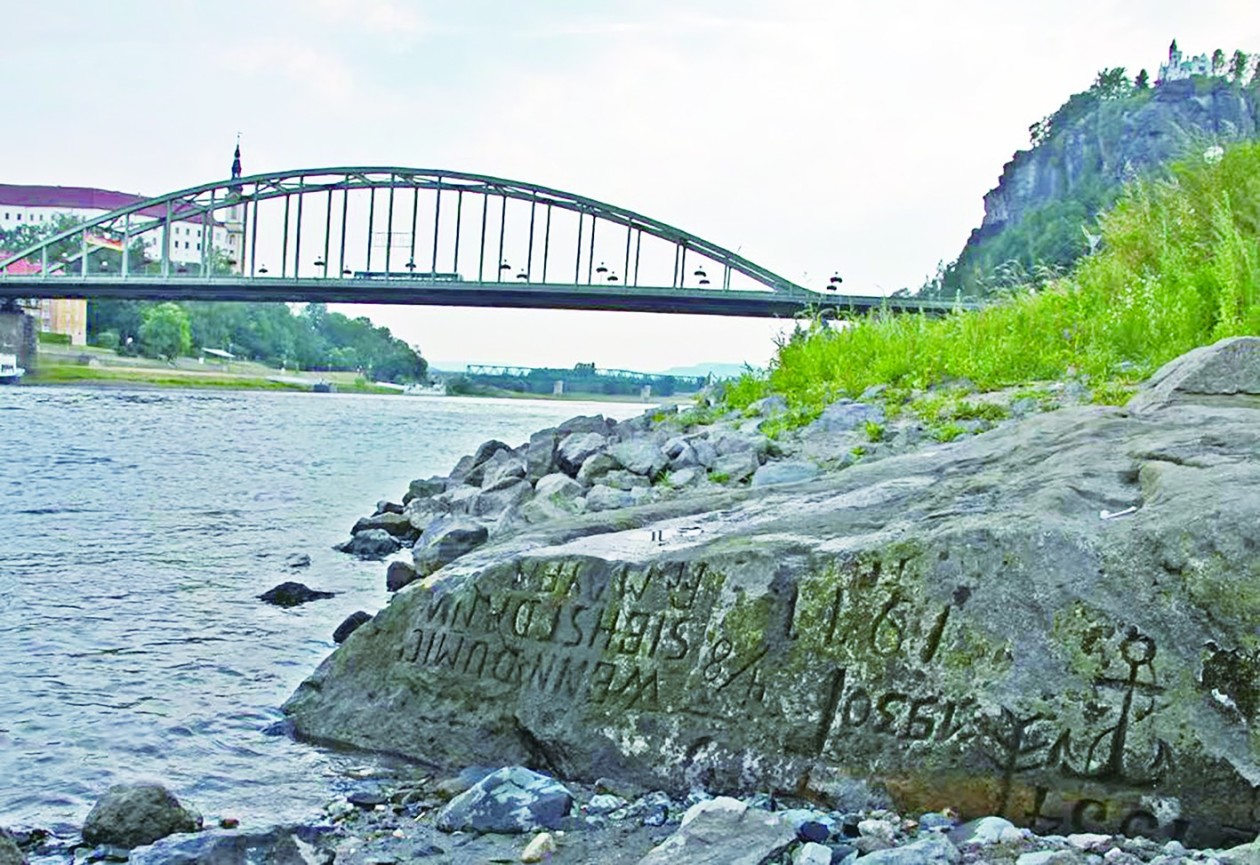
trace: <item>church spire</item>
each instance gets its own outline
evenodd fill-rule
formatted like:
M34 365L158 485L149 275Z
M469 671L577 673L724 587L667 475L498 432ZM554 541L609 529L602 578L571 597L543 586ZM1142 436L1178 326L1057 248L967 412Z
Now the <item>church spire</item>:
M240 179L242 170L241 159L240 142L238 134L231 170L231 179Z

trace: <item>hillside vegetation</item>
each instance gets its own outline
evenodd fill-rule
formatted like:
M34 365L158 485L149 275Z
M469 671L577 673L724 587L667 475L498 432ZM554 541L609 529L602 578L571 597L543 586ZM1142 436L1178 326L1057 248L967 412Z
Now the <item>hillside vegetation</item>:
M1090 89L1071 96L1055 113L1030 126L1031 149L1018 151L1004 169L997 186L985 195L985 217L955 261L944 267L921 290L926 297L984 296L1002 288L1034 281L1040 283L1067 272L1078 259L1089 252L1096 235L1095 217L1115 205L1124 184L1136 178L1164 176L1169 163L1217 146L1260 138L1260 76L1245 82L1243 74L1200 76L1149 85L1141 75L1136 82L1127 78L1123 68L1102 71Z
M980 391L1038 381L1076 377L1086 381L1098 401L1123 402L1132 386L1165 362L1197 346L1231 335L1260 333L1260 143L1238 144L1214 160L1202 158L1174 165L1167 179L1137 181L1126 188L1115 208L1100 218L1101 243L1097 252L1081 260L1071 274L1039 290L1021 288L982 310L954 312L943 318L877 313L840 327L817 321L782 344L766 375L746 375L727 388L726 401L737 410L772 392L787 398L789 425L808 422L837 397L859 397L875 384L888 387L883 399L909 398L911 391L963 378Z

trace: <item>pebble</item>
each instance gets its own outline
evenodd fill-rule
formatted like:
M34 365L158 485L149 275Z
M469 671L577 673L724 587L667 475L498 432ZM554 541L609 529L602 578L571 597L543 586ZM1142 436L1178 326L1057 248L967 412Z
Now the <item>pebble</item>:
M525 848L521 855L521 861L527 863L543 862L558 850L553 836L547 832L543 832L536 835Z

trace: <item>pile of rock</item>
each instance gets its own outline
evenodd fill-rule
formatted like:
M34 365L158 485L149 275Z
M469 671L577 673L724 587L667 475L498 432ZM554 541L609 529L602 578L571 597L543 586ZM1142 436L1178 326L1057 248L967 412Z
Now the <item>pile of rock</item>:
M601 415L578 417L532 435L530 441L515 448L494 439L459 461L450 475L412 481L402 503L380 502L375 513L359 520L352 529L352 538L337 549L368 559L380 559L411 547L413 563L394 562L388 575L388 588L395 591L418 577L424 577L488 540L527 526L574 515L619 509L731 485L802 479L818 473L817 466L802 470L780 465L766 474L768 460L780 454L769 439L750 426L722 425L686 434L667 422L668 415L656 412L618 423Z

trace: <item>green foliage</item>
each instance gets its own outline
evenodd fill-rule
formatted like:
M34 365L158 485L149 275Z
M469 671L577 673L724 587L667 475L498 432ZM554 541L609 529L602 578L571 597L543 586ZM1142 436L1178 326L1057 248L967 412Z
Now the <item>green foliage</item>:
M37 336L39 343L49 344L70 345L71 339L69 334L55 333L47 331L40 331Z
M339 313L329 312L324 304L310 304L302 313L294 314L287 304L190 301L180 305L189 318L191 349L212 348L226 350L238 356L290 368L324 371L359 371L377 380L397 382L424 381L427 377L427 363L417 351L392 335L387 328L374 326L367 317L350 318ZM93 341L106 330L116 333L122 345L141 340L141 327L154 303L122 300L94 300L88 304L88 334Z
M163 357L169 360L188 353L191 347L191 333L188 315L178 304L171 302L164 302L151 307L145 311L144 318L139 330L140 345L147 355L155 357Z
M869 420L864 422L864 431L868 440L874 443L880 442L884 439L885 429L883 425L875 421Z
M114 350L120 345L120 338L117 332L110 330L106 330L95 335L94 344L97 346L109 350Z
M1214 164L1200 159L1175 166L1167 178L1138 181L1127 190L1115 209L1100 219L1101 251L1081 261L1070 275L1037 292L1024 292L976 311L957 311L937 320L921 315L871 315L841 330L815 325L803 337L782 343L765 381L766 389L786 396L791 417L810 418L840 396L856 397L873 384L888 384L885 397L952 379L966 379L982 390L1082 376L1105 402L1120 394L1106 382L1130 383L1190 349L1235 334L1260 334L1260 143L1234 145ZM957 397L937 392L917 400L910 408L951 435L955 420L994 409L962 407Z
M937 441L942 442L950 442L967 433L967 429L961 425L955 422L949 422L938 426L931 427L929 430L930 435Z
M1247 71L1249 56L1243 51L1236 49L1233 54L1230 62L1229 75L1234 82L1241 84Z
M1149 88L1149 75L1146 69L1142 68L1136 77L1134 83L1135 88L1141 90L1145 90Z

